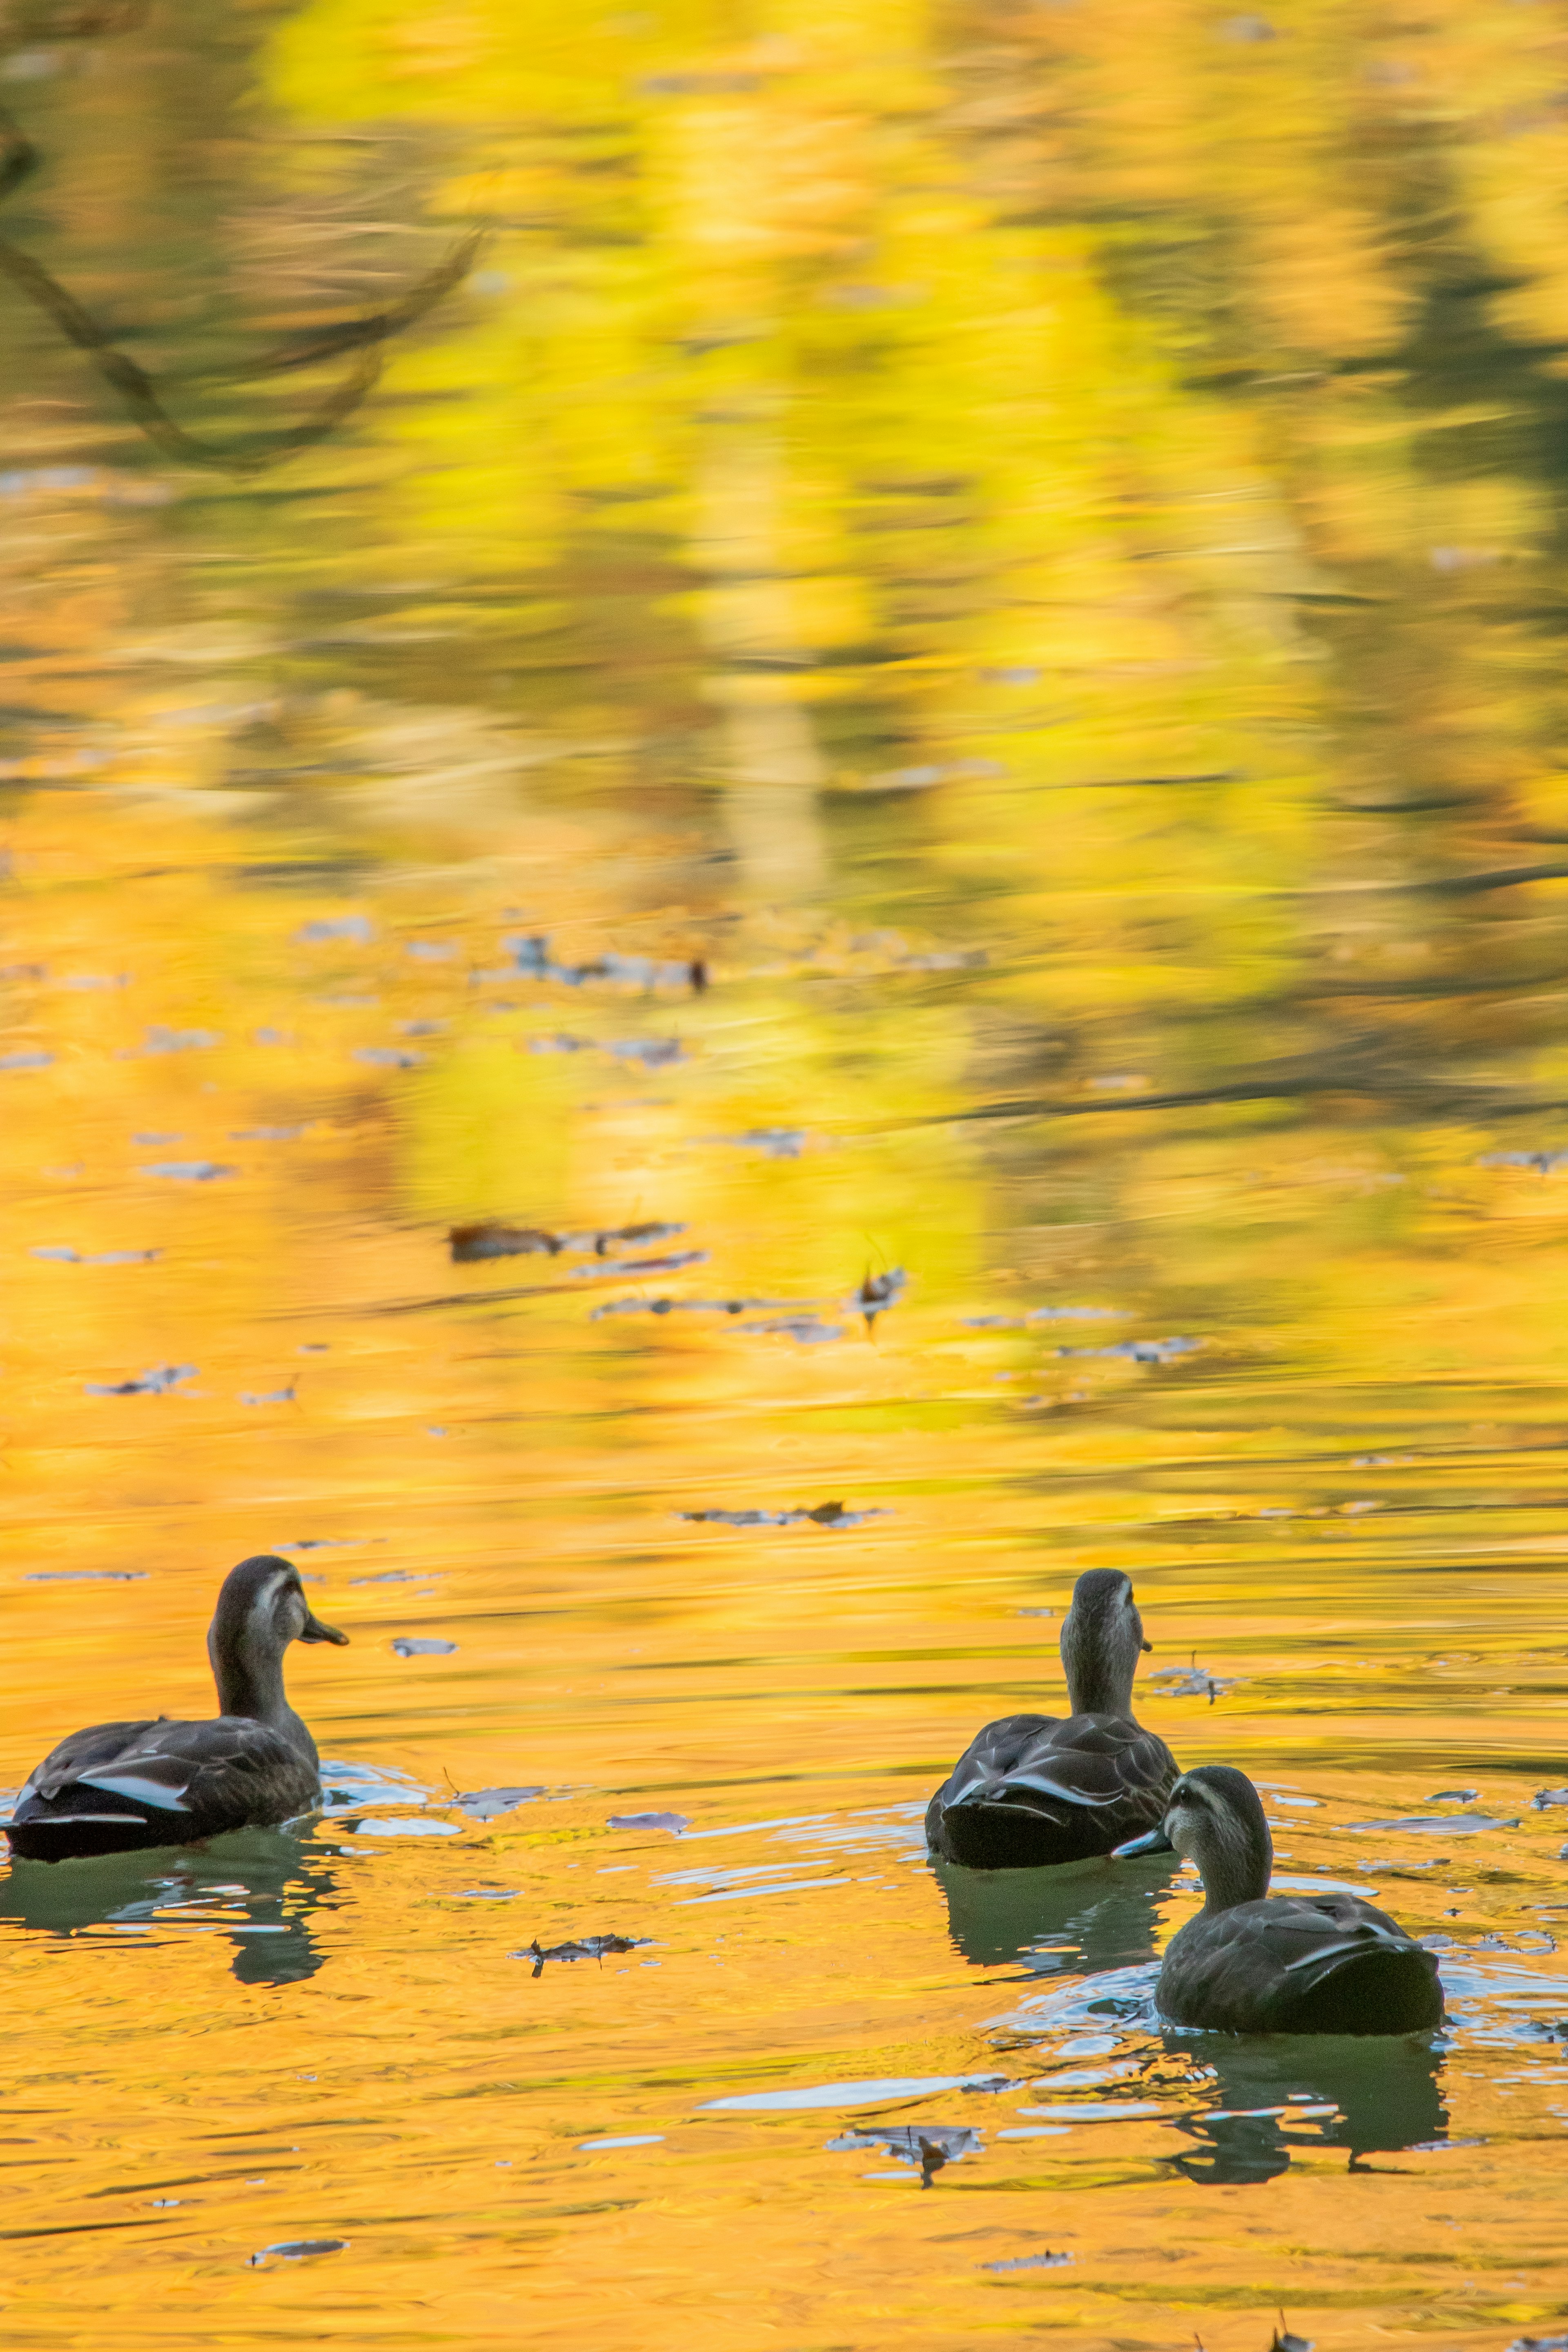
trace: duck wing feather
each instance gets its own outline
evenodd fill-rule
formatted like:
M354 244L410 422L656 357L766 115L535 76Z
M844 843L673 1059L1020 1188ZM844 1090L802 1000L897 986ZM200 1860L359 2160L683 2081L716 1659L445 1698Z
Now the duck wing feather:
M1386 1914L1359 1896L1333 1894L1321 1896L1278 1895L1200 1916L1182 1929L1167 1950L1157 1990L1158 2007L1176 2021L1237 2032L1398 2032L1437 2023L1444 2013L1436 1960Z
M1165 1743L1128 1717L1084 1713L1067 1717L1021 1716L1001 1719L978 1734L932 1800L927 1815L928 1835L938 1852L981 1867L1024 1866L1100 1853L1157 1822L1178 1769ZM999 1849L1018 1853L1016 1862L979 1858Z
M13 1818L16 1827L67 1811L77 1816L88 1811L101 1818L175 1814L180 1837L201 1837L244 1824L278 1822L307 1808L320 1790L316 1771L279 1730L252 1717L226 1716L195 1721L162 1718L92 1726L69 1736L48 1755L19 1793Z

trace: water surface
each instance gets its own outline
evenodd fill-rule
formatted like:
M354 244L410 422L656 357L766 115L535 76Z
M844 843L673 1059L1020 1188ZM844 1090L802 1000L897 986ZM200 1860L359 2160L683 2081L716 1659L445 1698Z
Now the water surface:
M191 445L159 443L7 266L0 577L5 1513L0 1780L85 1719L210 1704L202 1638L220 1574L246 1552L289 1550L352 1648L294 1654L291 1690L330 1759L321 1820L157 1857L0 1874L8 2009L5 2328L16 2346L343 2343L969 2351L981 2339L1262 2352L1277 2322L1335 2352L1414 2336L1490 2352L1566 2324L1563 1802L1568 1401L1568 781L1563 732L1563 18L1555 5L1229 16L1188 5L691 8L596 16L489 1L102 14L33 0L7 28L6 99L39 163L5 201L4 232L142 369ZM1451 2024L1428 2042L1248 2045L1162 2027L1149 1994L1192 1882L1148 1864L982 1880L927 1860L922 1804L980 1721L1059 1692L1055 1637L1075 1575L1127 1569L1153 1641L1141 1710L1185 1759L1237 1761L1266 1785L1284 1882L1364 1887L1440 1948ZM485 247L325 439L250 475L195 462L308 420L357 364L259 365L395 304L478 227ZM500 1256L449 1237L498 1221L535 1239Z

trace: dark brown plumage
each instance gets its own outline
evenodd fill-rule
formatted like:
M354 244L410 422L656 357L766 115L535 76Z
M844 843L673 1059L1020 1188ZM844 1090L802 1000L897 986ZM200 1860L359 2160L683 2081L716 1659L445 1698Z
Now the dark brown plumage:
M1147 1647L1130 1582L1120 1571L1090 1570L1079 1579L1059 1640L1071 1713L1066 1718L1026 1714L1000 1719L981 1730L931 1800L925 1820L929 1843L937 1854L976 1869L1022 1868L1061 1864L1105 1854L1161 1819L1178 1767L1163 1741L1140 1727L1131 1717L1131 1694L1138 1657Z
M1199 1767L1177 1780L1161 1827L1131 1843L1132 1852L1176 1851L1194 1863L1203 1875L1206 1905L1168 1946L1155 1993L1160 2012L1176 2023L1240 2033L1392 2034L1435 2027L1445 2014L1436 1961L1385 1913L1352 1893L1268 1895L1273 1845L1260 1800L1249 1779L1232 1767Z
M282 1656L289 1642L343 1643L348 1637L313 1617L292 1562L264 1554L239 1563L224 1583L207 1642L222 1712L215 1718L184 1721L164 1717L101 1724L71 1734L37 1767L19 1794L7 1833L14 1855L44 1861L166 1844L189 1843L235 1828L281 1823L320 1799L318 1755L311 1735L283 1696Z

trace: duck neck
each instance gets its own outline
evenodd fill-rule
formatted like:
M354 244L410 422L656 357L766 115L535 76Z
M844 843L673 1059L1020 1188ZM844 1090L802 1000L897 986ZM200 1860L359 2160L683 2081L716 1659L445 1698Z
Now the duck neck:
M1273 1857L1271 1840L1266 1823L1256 1830L1240 1821L1226 1821L1223 1834L1216 1836L1195 1859L1202 1875L1205 1913L1221 1912L1268 1896Z
M1102 1714L1123 1717L1131 1716L1137 1654L1135 1651L1123 1661L1109 1654L1105 1644L1096 1638L1094 1630L1077 1626L1070 1612L1062 1628L1060 1648L1071 1714Z
M318 1754L308 1728L288 1703L284 1687L281 1657L252 1655L214 1654L213 1664L220 1713L261 1721L282 1735L296 1749L314 1762Z

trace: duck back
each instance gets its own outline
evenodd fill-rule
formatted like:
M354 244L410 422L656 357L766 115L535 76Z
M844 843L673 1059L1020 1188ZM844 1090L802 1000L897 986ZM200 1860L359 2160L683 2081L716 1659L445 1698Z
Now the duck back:
M13 1854L30 1860L52 1861L193 1842L250 1824L273 1825L306 1810L320 1796L316 1767L277 1730L251 1717L222 1717L195 1721L155 1719L94 1726L68 1736L37 1769L19 1796L7 1832Z
M1155 1997L1161 2012L1174 2022L1241 2033L1391 2034L1429 2029L1441 2021L1445 2011L1436 1959L1375 1906L1352 1895L1276 1895L1201 1914L1180 1931L1166 1951Z
M975 1869L1036 1868L1100 1856L1159 1822L1178 1767L1164 1743L1127 1717L1085 1713L1060 1718L1028 1714L1000 1719L980 1732L930 1802L926 1819L928 1841L937 1854Z

